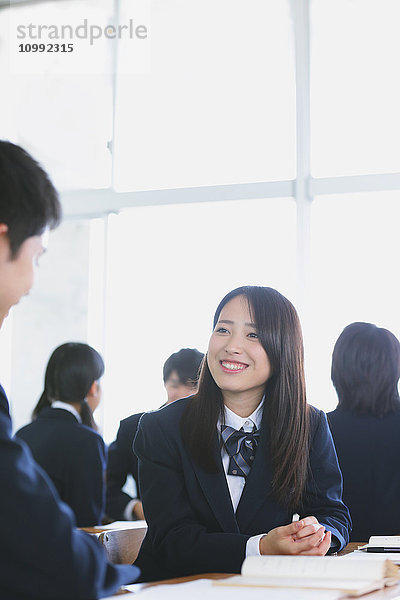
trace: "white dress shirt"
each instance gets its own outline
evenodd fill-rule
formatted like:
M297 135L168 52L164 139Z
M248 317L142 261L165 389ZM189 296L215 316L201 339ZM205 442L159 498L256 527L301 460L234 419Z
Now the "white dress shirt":
M67 403L60 401L55 401L51 403L51 408L60 409L62 409L72 413L80 424L82 423L82 420L80 415L76 409L69 403Z
M136 518L133 512L134 506L139 502L139 498L134 498L129 501L124 510L123 517L124 515L124 520L131 521L131 520L135 520Z
M245 418L239 416L235 413L225 406L225 422L219 419L217 425L219 435L221 435L221 425L224 424L238 430L243 428L245 432L252 432L254 424L258 430L261 425L263 411L264 397L258 406L252 414ZM246 481L244 477L240 476L228 475L229 461L229 456L224 446L221 446L221 457L234 511L236 512ZM259 541L266 533L250 537L246 546L246 556L260 555L259 548Z

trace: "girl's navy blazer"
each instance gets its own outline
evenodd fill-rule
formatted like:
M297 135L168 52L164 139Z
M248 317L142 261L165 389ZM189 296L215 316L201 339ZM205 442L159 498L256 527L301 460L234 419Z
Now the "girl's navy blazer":
M198 466L187 453L180 432L180 419L190 398L184 398L159 410L142 415L134 444L134 450L139 460L139 478L144 509L148 530L135 564L142 569L141 582L198 573L217 572L238 573L245 556L246 543L249 537L267 532L273 528L290 523L293 515L273 498L271 489L272 465L266 454L266 433L262 432L254 463L245 485L236 513L234 513L222 463L217 432L215 436L215 450L220 469L218 473L210 474ZM298 509L300 517L314 515L336 538L341 549L347 542L351 525L348 511L342 501L342 480L332 439L324 413L311 407L311 426L310 473L303 507Z
M73 414L66 410L48 407L41 410L36 420L18 431L15 435L28 444L35 460L46 472L52 480L62 500L71 507L75 514L78 527L92 526L101 523L104 511L105 499L105 489L104 478L106 466L106 448L102 437L92 429L79 423Z

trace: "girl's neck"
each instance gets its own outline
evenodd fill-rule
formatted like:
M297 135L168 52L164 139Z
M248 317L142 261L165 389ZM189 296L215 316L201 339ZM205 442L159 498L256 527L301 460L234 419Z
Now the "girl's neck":
M237 415L244 418L249 417L254 412L261 402L263 395L258 392L244 392L243 394L233 393L227 391L223 391L222 394L224 405Z
M71 404L80 415L82 411L82 404L79 402L75 402L77 403L71 403Z
M69 402L65 404L70 404L78 413L79 414L81 415L81 412L82 406L80 402Z

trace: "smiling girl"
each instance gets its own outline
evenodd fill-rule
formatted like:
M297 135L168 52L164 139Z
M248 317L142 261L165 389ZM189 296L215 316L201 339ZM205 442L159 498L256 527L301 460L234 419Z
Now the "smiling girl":
M272 554L322 555L342 548L348 541L350 522L348 511L342 502L342 480L325 414L306 404L303 362L303 347L300 323L295 309L287 299L272 288L247 286L232 290L220 303L214 316L214 328L200 376L198 393L142 417L134 445L139 461L139 477L148 531L136 562L142 571L142 582L203 572L239 572L244 558L249 555ZM301 515L298 521L292 520L295 513Z

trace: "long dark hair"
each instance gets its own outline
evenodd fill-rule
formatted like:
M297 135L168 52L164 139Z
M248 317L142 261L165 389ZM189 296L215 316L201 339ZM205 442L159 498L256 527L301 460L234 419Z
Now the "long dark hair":
M43 392L31 416L35 419L43 408L51 406L53 401L61 401L67 403L81 403L81 422L97 431L97 427L93 418L92 412L85 399L94 381L98 380L104 374L104 363L100 354L89 345L82 343L70 342L57 347L52 354L48 362L45 375L45 384Z
M347 326L341 334L335 344L332 357L331 378L338 395L339 405L358 414L369 414L380 416L400 409L400 402L398 388L398 383L400 376L400 344L397 338L388 330L370 323L356 322Z
M222 309L231 299L241 295L247 299L251 316L256 326L260 341L269 358L272 373L265 386L265 400L262 426L268 430L269 447L268 452L272 458L274 469L272 488L277 499L292 509L300 508L307 478L309 458L309 418L305 389L303 344L300 322L295 308L284 296L274 289L268 287L244 286L232 291L225 296L217 308L214 318L214 328ZM223 418L224 408L222 394L211 374L206 360L204 359L200 376L198 393L190 398L182 420L181 428L183 439L194 460L207 471L214 472L218 470L214 455L215 432L219 416Z

